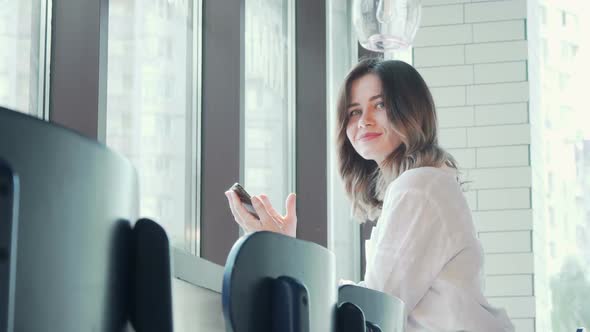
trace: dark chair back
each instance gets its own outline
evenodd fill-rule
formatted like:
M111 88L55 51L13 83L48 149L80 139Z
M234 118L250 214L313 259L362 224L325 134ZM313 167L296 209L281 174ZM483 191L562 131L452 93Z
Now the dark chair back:
M136 223L138 212L138 182L136 173L129 161L97 142L62 127L0 107L0 331L120 331L129 327L129 316L133 316L133 326L142 331L171 331L172 327L168 242L163 229L151 222L143 221Z
M335 255L325 248L313 243L270 232L256 232L243 237L235 243L228 257L225 267L222 295L223 309L227 331L236 332L254 331L261 332L279 331L283 332L328 331L335 331L337 288L335 273Z
M16 271L16 248L18 225L18 209L19 187L18 175L14 173L7 163L0 159L0 331L14 331L14 314Z
M133 228L133 246L131 259L133 266L132 280L130 286L131 294L130 319L133 326L137 331L146 332L173 332L172 295L169 241L165 231L158 223L146 218L142 218L136 222Z
M405 305L402 300L384 293L363 287L352 285L344 285L339 287L338 296L338 301L339 305L349 302L360 308L364 314L365 319L368 324L367 332L371 331L371 325L374 325L373 330L377 329L381 332L404 332L406 319L405 311Z

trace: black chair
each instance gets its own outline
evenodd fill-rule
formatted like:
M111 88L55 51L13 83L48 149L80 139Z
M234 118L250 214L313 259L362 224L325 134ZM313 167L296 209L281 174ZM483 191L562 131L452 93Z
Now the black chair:
M144 331L172 331L168 247L167 240L161 227L147 221L136 222L138 211L138 182L135 170L127 160L98 143L74 132L27 115L0 108L0 331L120 331L129 328ZM158 305L147 307L141 303Z
M399 332L404 331L406 319L405 311L405 305L402 300L384 293L363 287L352 285L344 285L339 287L338 294L338 302L340 306L346 303L350 303L355 305L363 312L366 323L367 332L379 331L382 332Z
M236 242L230 252L225 267L222 294L222 302L227 331L236 332L254 331L261 332L279 331L284 332L335 331L337 292L335 273L335 255L325 248L313 243L270 232L256 232L243 237Z
M13 331L14 327L14 314L15 294L16 272L16 243L18 227L18 208L19 186L18 176L12 170L7 163L0 159L0 331Z
M337 308L337 313L336 332L367 332L367 323L363 311L356 305L349 302L344 302L339 304Z
M133 228L132 251L131 263L133 267L132 271L130 288L131 294L131 301L129 317L133 327L139 332L173 332L172 294L169 241L165 231L158 223L146 218L142 218L136 222Z

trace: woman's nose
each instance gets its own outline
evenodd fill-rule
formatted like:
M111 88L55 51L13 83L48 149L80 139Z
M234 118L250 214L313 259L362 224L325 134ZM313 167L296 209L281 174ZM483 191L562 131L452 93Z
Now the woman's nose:
M371 113L369 110L365 110L362 114L360 119L359 120L358 125L359 123L359 127L365 127L374 125L374 121Z

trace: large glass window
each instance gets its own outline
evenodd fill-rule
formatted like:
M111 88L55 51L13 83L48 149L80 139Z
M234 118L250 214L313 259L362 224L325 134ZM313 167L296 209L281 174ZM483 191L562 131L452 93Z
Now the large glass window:
M45 48L47 1L19 0L0 0L0 105L15 110L43 117L44 103L43 93L44 89Z
M590 52L590 41L585 34L590 28L590 6L586 0L566 1L532 0L533 8L538 8L529 21L529 49L541 49L541 54L530 51L531 95L531 116L532 136L531 155L533 171L533 198L535 230L537 245L535 253L544 258L535 261L535 295L537 299L537 331L575 331L577 327L590 328L590 257L590 170L590 121L585 88L590 72L589 56Z
M109 7L108 75L106 144L132 161L138 171L140 187L140 216L153 218L165 228L173 245L197 253L197 227L196 222L198 166L198 121L197 110L199 94L198 81L199 5L199 0L157 0L151 1L129 0L110 0Z
M289 192L294 191L294 124L294 86L295 82L294 71L294 0L271 1L267 0L245 0L245 84L244 145L244 169L246 189L253 194L266 193L277 211L284 211L286 198Z
M328 101L327 112L327 149L328 153L327 168L328 200L328 248L334 252L336 257L336 278L341 279L360 281L361 275L360 229L358 223L352 219L349 199L346 195L343 182L338 171L338 165L336 153L337 107L337 101L339 90L346 75L357 59L357 41L351 23L351 1L333 0L327 0L327 65L328 69L327 78L327 97Z

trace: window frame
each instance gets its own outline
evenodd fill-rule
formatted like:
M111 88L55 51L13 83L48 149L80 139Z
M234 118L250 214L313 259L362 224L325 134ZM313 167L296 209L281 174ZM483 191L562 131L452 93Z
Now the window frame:
M188 122L193 124L191 158L196 161L195 177L191 185L191 197L195 197L191 213L195 217L184 225L191 229L186 252L173 247L174 276L194 284L220 292L224 262L239 233L221 189L226 188L238 179L243 181L243 145L242 141L244 97L244 0L194 0L193 5L193 22L202 28L193 31L193 73L195 118ZM49 121L65 126L102 143L106 142L106 103L108 43L108 0L53 0L49 4L51 31L46 41L51 47L49 98ZM298 194L298 238L328 246L328 230L326 116L318 116L327 106L326 67L326 0L300 0L294 2L295 14L295 66L294 117L292 125L296 133L294 142L295 148L295 190Z

